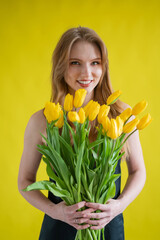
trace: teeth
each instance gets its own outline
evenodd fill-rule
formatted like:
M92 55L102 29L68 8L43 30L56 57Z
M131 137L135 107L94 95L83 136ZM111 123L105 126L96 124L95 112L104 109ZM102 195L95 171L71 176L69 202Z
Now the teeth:
M82 84L88 84L92 81L91 80L87 81L79 81L81 80L77 81Z

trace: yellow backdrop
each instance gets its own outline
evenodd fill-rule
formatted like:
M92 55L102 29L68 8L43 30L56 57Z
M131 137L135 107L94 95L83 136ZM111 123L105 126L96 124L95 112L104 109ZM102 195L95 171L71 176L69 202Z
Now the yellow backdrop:
M147 171L147 180L144 189L134 202L124 211L125 223L125 234L127 240L141 240L158 239L160 222L159 211L160 196L159 191L159 175L160 168L159 151L159 123L160 119L159 108L160 75L159 70L160 48L160 17L159 12L160 4L158 0L147 1L137 0L116 0L112 1L102 0L60 1L48 0L8 0L0 2L0 38L1 92L0 96L1 108L0 124L1 128L1 156L0 160L1 196L0 200L1 212L0 225L1 229L0 234L0 239L14 239L33 240L38 239L43 213L28 204L20 195L17 188L17 178L19 165L23 147L23 138L26 125L31 115L43 107L45 102L50 99L50 86L51 56L54 48L62 33L70 27L84 26L92 28L99 34L106 44L109 54L110 76L115 90L121 89L123 93L121 100L126 102L131 106L144 98L150 103L145 113L149 111L154 119L151 125L140 134ZM38 174L38 179L46 179L45 166L42 162ZM123 186L127 175L125 162L122 162L122 184Z

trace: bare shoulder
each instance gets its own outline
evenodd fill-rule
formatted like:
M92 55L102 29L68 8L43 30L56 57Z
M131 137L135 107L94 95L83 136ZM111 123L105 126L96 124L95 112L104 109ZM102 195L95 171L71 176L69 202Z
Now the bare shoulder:
M40 133L45 134L46 124L46 119L43 113L43 110L45 109L42 109L38 111L31 115L31 116L26 127L25 134L25 136L31 136L39 138L40 142L41 140L41 138Z
M121 105L124 110L128 108L132 108L131 107L130 105L126 103L121 101Z
M46 119L43 113L44 109L42 109L36 112L30 117L29 122L30 124L36 126L34 127L43 128L46 126Z

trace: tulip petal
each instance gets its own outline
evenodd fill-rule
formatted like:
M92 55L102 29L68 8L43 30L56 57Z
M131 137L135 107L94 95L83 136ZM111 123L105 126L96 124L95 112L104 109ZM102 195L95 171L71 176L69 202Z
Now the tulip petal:
M118 90L114 92L107 98L107 105L111 105L111 104L115 103L122 93L120 90Z

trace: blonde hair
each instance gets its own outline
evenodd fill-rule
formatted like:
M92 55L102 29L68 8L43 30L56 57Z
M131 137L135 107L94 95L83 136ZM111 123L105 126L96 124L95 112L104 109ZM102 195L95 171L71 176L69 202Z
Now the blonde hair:
M67 67L71 49L73 45L76 41L86 41L90 43L93 43L97 45L100 51L102 60L102 75L100 80L98 84L94 90L94 100L99 102L101 105L106 103L106 99L107 99L109 95L113 93L113 89L111 83L109 75L108 58L108 54L106 46L102 40L95 31L89 28L80 26L76 28L71 28L65 32L63 34L57 44L52 56L52 65L51 80L52 88L51 101L57 103L63 104L64 97L68 92L68 88L64 78L64 75ZM109 117L115 118L118 115L124 110L122 101L118 100L116 103L112 104L110 110ZM91 134L95 136L96 135L96 131L95 127L96 121L93 121L91 130Z

